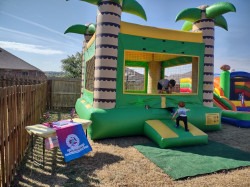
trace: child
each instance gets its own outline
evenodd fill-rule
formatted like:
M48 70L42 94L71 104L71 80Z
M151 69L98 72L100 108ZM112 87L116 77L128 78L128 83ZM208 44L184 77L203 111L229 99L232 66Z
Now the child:
M178 117L176 119L176 128L180 127L179 126L179 122L180 120L184 122L185 127L185 131L189 131L187 121L187 117L186 112L191 110L185 108L185 103L183 102L179 102L178 107L178 108L174 114L172 118L173 119L178 113Z
M165 78L166 79L162 79L158 81L157 90L158 88L158 93L162 94L165 90L166 92L167 93L171 94L172 92L172 88L175 86L176 82L176 81L172 79L170 80L169 80Z

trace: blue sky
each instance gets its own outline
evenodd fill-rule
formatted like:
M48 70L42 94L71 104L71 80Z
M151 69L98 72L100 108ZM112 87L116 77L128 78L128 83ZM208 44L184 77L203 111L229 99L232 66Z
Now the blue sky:
M82 50L83 36L75 34L63 34L68 27L75 24L79 24L94 23L96 18L97 7L93 5L77 0L72 0L68 1L64 0L0 0L0 47L1 47L38 68L44 71L61 71L61 60ZM237 13L228 13L224 15L228 23L228 32L216 26L215 35L215 72L219 73L221 64L228 64L237 71L245 71L250 72L250 30L249 21L250 13L249 9L250 5L250 1L246 0L229 0L236 6ZM136 0L142 5L146 12L148 20L146 21L136 16L125 13L122 14L122 21L130 22L143 25L180 30L184 21L174 22L177 14L184 9L206 4L209 5L220 1L212 0Z

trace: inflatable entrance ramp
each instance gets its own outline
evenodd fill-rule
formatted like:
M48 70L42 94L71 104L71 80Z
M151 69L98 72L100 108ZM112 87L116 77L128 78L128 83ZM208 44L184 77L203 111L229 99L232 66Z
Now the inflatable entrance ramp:
M158 144L160 148L165 148L176 147L194 145L207 144L208 142L208 135L190 123L188 123L189 132L185 132L184 125L181 121L179 129L175 127L175 121L169 120L146 120L144 126L144 134L147 136L157 144Z

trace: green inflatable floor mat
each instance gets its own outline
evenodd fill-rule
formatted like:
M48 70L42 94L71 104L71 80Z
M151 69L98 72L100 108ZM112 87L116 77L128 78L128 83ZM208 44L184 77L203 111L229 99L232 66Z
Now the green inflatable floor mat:
M177 129L175 126L175 121L171 120L146 120L144 126L144 134L157 144L161 148L179 147L183 146L196 145L207 144L208 142L208 135L190 123L188 123L188 127L189 131L187 133L184 128L184 124L180 121L180 125Z

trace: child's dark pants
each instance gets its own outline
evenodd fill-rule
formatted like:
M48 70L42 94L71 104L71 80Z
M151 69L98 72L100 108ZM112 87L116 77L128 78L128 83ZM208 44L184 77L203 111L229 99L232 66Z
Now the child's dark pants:
M187 116L178 116L176 119L176 125L179 126L179 121L183 121L185 126L185 130L188 131L187 118Z

